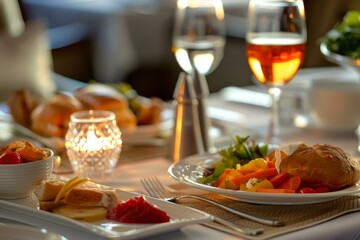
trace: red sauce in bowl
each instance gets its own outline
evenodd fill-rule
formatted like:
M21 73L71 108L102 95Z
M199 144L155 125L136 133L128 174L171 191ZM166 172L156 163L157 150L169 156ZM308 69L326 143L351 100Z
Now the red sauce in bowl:
M114 208L109 209L107 219L113 220L124 223L136 223L140 224L155 223L160 223L169 222L170 218L165 211L161 210L149 203L141 196L137 196L130 199L125 202L117 204Z

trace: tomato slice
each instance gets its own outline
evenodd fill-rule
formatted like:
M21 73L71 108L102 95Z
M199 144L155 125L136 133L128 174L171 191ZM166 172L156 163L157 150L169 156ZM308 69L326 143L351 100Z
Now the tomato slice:
M305 187L301 188L299 192L304 194L315 193L315 190L313 188L309 187Z
M295 191L296 192L298 192L299 189L302 181L300 177L298 176L293 176L295 177L291 177L285 181L285 182L281 184L279 188L282 189L291 189Z
M323 187L319 187L315 188L315 192L318 193L325 193L330 191L328 187L322 186Z
M0 157L0 164L19 164L24 162L24 161L20 155L19 153L15 152L4 152Z
M283 172L285 173L280 173L275 176L270 178L269 180L272 184L275 187L273 188L277 188L287 180L289 176L287 172Z

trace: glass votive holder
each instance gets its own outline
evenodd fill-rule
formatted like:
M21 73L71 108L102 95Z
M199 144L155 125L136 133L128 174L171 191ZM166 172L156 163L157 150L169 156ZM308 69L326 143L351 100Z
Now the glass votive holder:
M70 117L69 129L68 130L65 139L65 144L68 157L73 169L74 173L81 177L97 178L101 178L112 171L116 167L121 151L122 146L121 133L116 123L115 114L109 111L91 110L89 111L82 111L73 113Z

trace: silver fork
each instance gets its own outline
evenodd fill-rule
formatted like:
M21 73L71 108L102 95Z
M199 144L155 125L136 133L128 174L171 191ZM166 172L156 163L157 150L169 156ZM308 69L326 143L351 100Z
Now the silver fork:
M263 224L273 226L281 226L285 225L285 222L279 220L269 219L262 217L252 215L242 212L235 210L224 205L214 201L201 196L193 195L188 194L179 196L171 196L167 193L165 188L161 182L159 181L157 177L150 177L141 179L141 183L150 196L161 198L167 201L175 202L179 199L186 198L192 198L204 201L214 205L230 212L244 218Z
M148 194L150 196L156 198L161 199L172 202L175 202L180 197L167 197L168 195L166 194L164 186L161 183L156 177L147 177L149 178L144 178L140 180L141 183ZM216 217L213 216L213 221L230 229L236 232L247 235L255 236L263 233L263 229L261 228L251 228L241 227L220 218ZM189 197L192 195L185 195L184 197L188 196ZM211 224L210 227L212 227Z

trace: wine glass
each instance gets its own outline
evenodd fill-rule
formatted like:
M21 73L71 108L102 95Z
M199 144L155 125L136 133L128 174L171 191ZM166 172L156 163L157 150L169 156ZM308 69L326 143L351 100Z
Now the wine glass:
M209 122L206 111L206 100L209 91L205 76L209 74L217 68L223 57L225 42L224 10L221 0L177 0L177 6L175 14L175 22L173 34L172 49L175 55L177 61L180 66L187 74L191 75L198 101L198 108L202 138L205 150L208 151L212 148L209 138L208 128Z
M265 140L266 143L275 146L279 145L279 103L281 92L281 87L291 81L303 62L305 51L305 45L307 37L304 6L302 0L250 0L248 11L248 27L246 37L247 44L246 48L248 63L255 77L259 83L268 88L268 92L272 98L272 106L271 119L268 133Z

